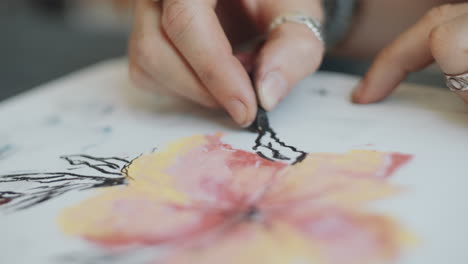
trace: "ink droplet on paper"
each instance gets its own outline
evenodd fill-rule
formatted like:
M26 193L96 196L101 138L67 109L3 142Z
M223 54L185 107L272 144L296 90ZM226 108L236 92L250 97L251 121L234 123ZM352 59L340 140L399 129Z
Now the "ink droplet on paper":
M101 130L103 134L111 134L113 132L113 128L110 126L106 126L101 129Z
M11 144L8 144L0 146L0 160L7 158L13 151L14 153L14 146Z
M171 252L163 258L155 256L155 263L180 264L185 263L226 264L243 263L247 264L262 263L282 264L305 263L339 264L380 263L394 259L411 240L411 235L390 217L372 212L365 207L371 202L397 194L400 189L389 183L387 177L411 159L409 155L362 150L342 154L324 153L309 153L303 161L294 165L264 159L254 153L236 149L221 142L219 135L211 136L195 136L174 142L164 150L137 158L123 171L128 178L128 185L112 187L101 191L96 196L63 211L59 219L60 226L67 234L81 237L105 248L113 248L125 246L169 246Z

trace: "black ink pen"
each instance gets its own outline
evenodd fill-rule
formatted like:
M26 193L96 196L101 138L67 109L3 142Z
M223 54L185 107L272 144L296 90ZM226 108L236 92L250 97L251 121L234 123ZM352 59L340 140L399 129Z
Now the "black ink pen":
M267 113L261 106L258 106L258 108L255 120L254 121L248 128L250 131L258 133L267 131L268 129L269 131L269 122L268 118Z
M252 85L254 86L254 90L257 98L258 104L257 110L256 117L254 121L248 128L250 131L258 133L264 132L270 129L267 113L261 106L259 102L259 98L255 88L254 76L253 72L249 74L251 81Z

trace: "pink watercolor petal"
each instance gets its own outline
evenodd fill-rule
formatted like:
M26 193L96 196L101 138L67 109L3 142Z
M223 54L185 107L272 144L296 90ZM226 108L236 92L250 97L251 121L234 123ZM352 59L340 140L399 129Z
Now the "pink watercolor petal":
M396 172L396 170L397 170L407 164L412 158L412 156L410 155L399 153L390 153L389 156L389 161L383 174L384 178L390 176Z
M307 158L309 162L314 164L315 168L314 173L314 177L327 177L340 176L344 175L348 177L365 178L377 179L380 178L385 178L389 176L411 159L410 155L395 153L386 153L368 150L355 150L347 153L340 154L326 153L319 153L309 154Z
M355 151L343 154L331 154L327 153L309 154L303 162L285 169L277 179L261 202L264 207L284 207L297 206L300 202L309 204L311 200L321 206L327 205L360 206L368 202L395 194L399 189L386 182L385 178L393 173L410 159L408 155L389 153L381 153L373 151Z
M277 172L286 167L286 164L266 160L253 153L241 150L236 150L226 144L221 143L219 137L209 136L205 144L193 149L186 154L178 158L176 162L165 171L173 177L176 182L176 188L184 193L188 194L194 201L210 204L217 208L228 208L234 204L252 201L256 199L273 180Z

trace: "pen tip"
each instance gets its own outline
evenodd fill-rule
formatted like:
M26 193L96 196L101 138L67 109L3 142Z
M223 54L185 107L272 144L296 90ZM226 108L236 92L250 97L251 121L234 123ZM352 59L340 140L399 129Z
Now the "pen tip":
M248 127L249 130L253 132L262 132L268 129L269 127L269 123L267 115L267 113L263 108L259 107L255 119L251 126Z

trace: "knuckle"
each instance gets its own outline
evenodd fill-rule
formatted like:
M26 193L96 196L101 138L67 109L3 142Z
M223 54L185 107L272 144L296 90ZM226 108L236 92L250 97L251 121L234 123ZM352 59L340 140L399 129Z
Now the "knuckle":
M427 14L427 18L431 21L435 23L451 15L454 10L455 7L451 4L445 4L432 8Z
M160 82L158 82L154 79L141 67L137 64L133 63L130 63L128 69L129 78L134 87L147 92L154 93L162 95L174 95L172 92L162 87Z
M449 26L445 24L441 24L443 25L439 25L432 29L429 35L429 41L431 46L437 46L445 41L449 38L451 37L451 30Z
M210 99L208 100L202 104L206 107L213 110L217 110L221 109L221 107L214 99Z
M134 63L130 63L128 69L129 77L131 81L136 87L140 88L144 88L145 85L143 84L146 82L145 78L146 78L144 73L140 66Z
M311 43L311 39L309 36L308 38L304 38L303 37L301 41L296 41L295 47L297 54L303 58L308 58L310 62L311 68L310 67L311 70L317 68L320 64L322 60L324 51L324 48L322 44L316 45L316 42Z
M312 44L311 46L311 38L307 37L308 38L302 38L299 40L295 42L295 47L299 53L307 55L311 55L315 54L315 50L313 46Z
M163 26L170 38L171 38L175 41L181 38L185 32L189 29L195 17L194 12L191 12L189 4L187 1L179 0L173 0L175 1L168 2L164 8L163 12L162 21Z
M399 53L395 45L391 45L382 49L378 55L374 63L376 67L383 68L391 68L403 75L408 74L415 70L413 65L406 63L406 58Z
M445 51L458 52L460 48L458 44L458 35L454 28L447 24L439 25L432 29L429 35L429 44L432 51L436 56L440 54Z
M394 54L392 46L387 46L382 49L377 58L378 61L381 62L387 63L393 61L394 59Z
M201 67L200 68L198 74L203 83L209 83L216 79L216 73L217 75L216 69L216 65L213 63L207 63Z
M199 88L199 89L196 94L189 98L188 99L192 100L205 107L211 109L216 109L220 107L219 105L210 94L203 90L205 88Z
M146 36L141 36L140 38L136 40L134 44L131 48L131 55L137 64L142 65L147 65L149 61L154 61L157 57L157 53L158 53L156 45L154 44L155 42L152 37Z

